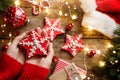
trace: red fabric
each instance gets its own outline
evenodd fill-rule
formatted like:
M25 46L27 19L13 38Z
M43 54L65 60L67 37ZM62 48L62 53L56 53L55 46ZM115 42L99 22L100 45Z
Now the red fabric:
M106 14L116 21L119 25L120 23L120 0L96 0L97 8L97 10Z
M120 12L120 0L96 0L97 7L97 11L98 10L105 12L113 12L115 13L118 12L116 13Z
M32 64L26 63L25 64L23 68L22 72L19 78L17 79L20 80L46 80L47 75L48 77L49 69L44 68L39 66L37 66Z
M0 60L0 80L13 80L17 75L19 73L22 66L23 65L14 59L10 57L5 53L4 52Z
M13 79L17 77L16 76L20 77L17 79L20 80L46 80L46 78L49 72L49 69L47 69L42 67L27 63L24 64L23 68L22 69L22 64L17 61L9 56L5 53L4 53L0 59L0 80L15 80ZM19 73L20 75L18 76ZM21 74L20 73L21 71Z

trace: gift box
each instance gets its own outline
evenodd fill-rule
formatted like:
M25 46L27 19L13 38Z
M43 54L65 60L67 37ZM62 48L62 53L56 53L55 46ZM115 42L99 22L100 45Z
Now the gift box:
M85 78L86 76L86 71L78 67L73 63L68 63L68 62L61 59L59 59L57 64L56 65L55 69L53 73L49 78L51 80L81 80Z
M42 36L40 35L35 31L31 31L26 39L25 39L21 41L20 40L19 46L22 50L23 51L26 53L28 58L30 58L37 55L44 56L48 55L47 54L47 52L48 38L46 36Z

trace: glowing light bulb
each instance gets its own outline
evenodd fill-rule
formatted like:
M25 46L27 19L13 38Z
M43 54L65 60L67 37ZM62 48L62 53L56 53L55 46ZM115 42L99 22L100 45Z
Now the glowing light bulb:
M3 24L3 27L6 27L6 24Z
M97 55L98 54L101 54L101 51L100 50L96 50Z
M88 28L91 32L94 28L92 26L88 25Z
M73 20L77 19L77 15L73 14L74 15L71 15L72 20Z
M115 60L115 63L118 63L118 60Z
M4 31L6 30L2 30L2 33L6 32Z
M33 0L33 4L38 4L36 0Z
M68 16L68 14L66 13L63 15Z
M105 66L105 62L103 61L99 61L99 65L100 67L104 67Z
M20 1L18 0L15 1L15 6L19 6L20 5Z
M68 2L65 2L65 4L68 4Z
M110 48L114 46L110 43L107 43L107 47Z
M74 9L77 9L76 5L74 5Z
M8 42L8 45L11 45L11 42Z
M62 15L62 11L60 9L59 14L61 17Z
M114 54L116 54L116 51L113 51Z
M85 47L84 50L88 52L89 50L89 48Z
M12 35L10 31L9 36L10 38Z
M45 12L48 13L49 12L49 8L46 8Z

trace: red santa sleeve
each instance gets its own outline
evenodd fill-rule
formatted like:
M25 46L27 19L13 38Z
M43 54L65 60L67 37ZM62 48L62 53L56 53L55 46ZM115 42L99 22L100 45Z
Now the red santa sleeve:
M0 80L13 80L18 74L22 66L22 64L17 61L9 56L5 53L4 52L0 59Z
M47 77L49 73L49 69L39 66L33 64L27 63L25 63L21 74L19 78L17 79L20 80L46 80Z
M116 13L120 12L120 0L96 0L97 8L97 10L104 12L113 12L111 13L116 12L114 13L118 12Z

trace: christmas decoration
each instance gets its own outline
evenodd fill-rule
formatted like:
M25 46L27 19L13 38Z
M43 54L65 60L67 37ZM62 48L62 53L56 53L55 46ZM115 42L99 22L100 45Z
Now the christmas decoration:
M2 49L3 53L5 50L6 52L9 46L7 45L3 45Z
M81 14L80 14L79 10L78 10L76 5L72 6L71 6L69 2L66 1L65 3L61 5L60 9L61 9L59 12L59 14L60 16L65 15L63 16L68 16L73 20L75 20L80 17Z
M42 7L43 8L48 8L46 9L50 8L50 2L47 0L40 0L40 2L27 0L23 0L34 5L32 8L32 14L36 16L40 14L41 12Z
M55 56L53 56L53 61L56 62L58 61L58 58Z
M116 36L114 33L114 29L115 31L118 27L119 29L120 23L120 19L119 21L120 17L119 13L120 11L119 12L120 8L120 4L119 6L120 2L117 0L80 0L81 4L81 8L82 8L85 14L84 15L82 21L82 26L87 27L91 26L92 27L96 30L102 33L108 37L111 38L117 37ZM108 27L109 25L109 29Z
M11 25L12 27L17 28L21 27L23 24L24 26L24 24L26 20L26 14L22 8L18 7L11 7L7 8L7 9L4 13L4 18L5 22Z
M40 14L41 13L41 9L39 8L40 7L34 6L32 8L32 14L36 16ZM36 9L37 7L37 11Z
M83 48L84 48L84 43L82 41L82 34L75 36L73 36L67 35L66 38L67 36L66 41L66 42L62 48L64 50L66 50L70 52L72 56L75 56L78 52L80 50Z
M92 57L96 54L96 50L91 50L88 52L88 56L91 57Z
M110 48L108 52L108 53L104 59L104 61L100 61L98 66L97 63L93 68L92 72L93 71L95 74L102 76L100 79L101 80L120 80L120 40L119 36L117 40L117 38L113 38L111 41L113 45L114 46ZM114 31L116 32L114 33L118 33L115 35L120 35L120 29L118 29Z
M53 41L53 40L57 35L61 34L65 33L64 32L61 27L60 24L60 19L50 19L46 17L45 18L45 27L44 25L43 30L47 32L47 34L51 41Z
M33 56L40 55L44 55L42 56L47 55L47 48L48 42L48 38L44 36L40 36L37 32L33 31L31 31L29 36L28 37L28 38L23 40L19 43L20 47L24 48L24 49L27 54L28 58L31 58Z
M19 33L21 32L18 31L14 32L14 34L15 38L17 36L21 34Z
M70 23L66 26L67 30L71 30L73 27L72 23Z
M70 64L65 67L51 76L50 75L50 80L77 80L75 79L79 80L82 80L79 72L75 64L73 63L71 64ZM59 77L59 78L58 79L58 77Z
M73 63L72 64L67 62L67 61L60 59L59 59L57 63L54 71L52 76L50 76L50 80L60 80L58 79L63 80L67 80L64 78L70 78L69 74L70 74L70 72L68 73L65 71L65 68L69 69L70 68L75 68L75 72L77 69L77 71L82 79L84 79L86 75L86 71L78 67ZM66 67L70 65L74 65L75 66ZM72 76L70 77L77 77L77 75L75 76L76 75ZM66 75L68 74L68 76ZM74 72L74 71L73 70L73 72ZM58 78L59 77L61 78ZM70 80L71 80L72 79L70 79ZM73 78L73 80L74 80L74 79Z
M15 0L0 0L0 10L3 11L9 7L9 6L13 5L13 1Z

